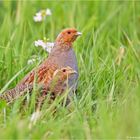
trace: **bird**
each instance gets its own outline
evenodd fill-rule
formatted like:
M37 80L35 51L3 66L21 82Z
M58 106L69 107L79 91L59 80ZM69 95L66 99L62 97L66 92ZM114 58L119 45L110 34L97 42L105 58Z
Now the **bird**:
M46 99L45 98L48 93L51 93L51 96L50 96L53 101L57 96L65 91L67 87L67 81L70 76L78 72L74 71L71 67L67 66L68 67L64 67L60 69L56 69L50 76L50 81L49 79L48 84L39 83L41 84L37 85L37 88L40 88L41 92L41 94L39 98L38 97L38 102L41 102ZM5 92L5 94L2 94L0 97L0 99L5 100L9 105L12 102L16 99L20 97L26 95L24 94L28 92L30 93L33 89L33 85L26 85L22 86L19 86Z
M77 86L78 74L78 68L77 61L75 53L73 49L73 44L77 37L81 35L82 33L77 31L75 28L66 28L68 29L64 29L57 37L55 41L54 46L51 52L47 58L36 68L35 68L30 72L17 84L15 88L4 93L12 93L12 96L9 97L11 97L15 95L14 94L18 93L16 91L17 89L19 94L20 93L24 93L28 86L28 90L31 91L32 91L35 79L38 85L43 85L43 87L47 86L51 80L52 77L51 76L57 69L61 69L61 68L69 66L70 67L76 72L68 78L68 87L71 88L71 92L70 93L76 90ZM62 86L61 88L63 89ZM55 87L54 88L55 90ZM19 95L20 97L20 94Z
M48 85L40 85L41 89L41 93L37 99L37 103L36 103L38 107L36 108L41 108L40 106L42 105L44 100L46 99L46 94L47 96L50 92L50 98L51 100L55 100L55 98L65 92L68 87L68 78L74 74L78 73L70 67L68 66L66 67L64 67L60 69L55 70L53 74L52 78L49 82Z

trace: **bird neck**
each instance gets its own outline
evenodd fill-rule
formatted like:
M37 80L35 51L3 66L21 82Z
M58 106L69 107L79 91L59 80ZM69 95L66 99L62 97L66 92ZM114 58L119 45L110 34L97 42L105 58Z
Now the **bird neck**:
M59 42L55 42L55 43L54 47L55 46L52 51L52 52L59 51L63 51L61 52L66 51L67 51L72 48L72 43L70 42L63 42L65 43Z

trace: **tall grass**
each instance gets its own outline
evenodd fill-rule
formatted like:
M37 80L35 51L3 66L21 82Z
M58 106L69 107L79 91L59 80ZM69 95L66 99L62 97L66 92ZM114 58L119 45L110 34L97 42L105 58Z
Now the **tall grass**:
M34 56L47 57L47 53L40 48L34 47L34 41L45 37L53 41L61 30L68 27L75 27L84 34L74 44L74 49L76 53L79 67L79 81L78 90L72 101L72 105L70 109L66 108L59 104L59 99L55 101L52 105L47 104L47 100L42 110L43 114L36 124L29 128L30 118L34 110L29 100L28 99L29 105L26 107L21 107L21 101L18 101L11 105L5 107L4 103L0 103L0 138L2 139L6 138L17 139L100 139L123 139L140 138L140 124L139 126L140 113L139 109L140 105L140 26L140 3L137 1L111 1L106 2L104 1L67 1L28 1L0 1L0 89L4 90L15 86L18 81L29 71L34 67L38 65L38 60L34 65L28 66L26 61ZM35 23L33 20L33 16L39 9L50 8L52 11L52 16L48 17L44 23ZM119 65L116 60L121 54L119 50L121 46L124 46L125 51ZM53 114L53 107L57 106L56 112Z

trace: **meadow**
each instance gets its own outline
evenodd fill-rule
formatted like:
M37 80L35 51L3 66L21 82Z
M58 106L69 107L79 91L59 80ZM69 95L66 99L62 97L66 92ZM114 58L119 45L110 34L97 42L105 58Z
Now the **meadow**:
M0 92L13 87L34 67L35 67L41 62L37 60L33 65L27 65L28 59L37 58L45 59L49 54L40 47L34 47L34 41L46 37L50 42L54 42L57 35L63 28L74 27L79 31L83 33L74 44L74 48L77 57L79 69L79 80L77 94L75 94L72 100L72 104L70 109L60 104L58 99L51 105L45 104L42 109L43 114L30 128L30 119L32 114L35 110L33 103L29 101L28 105L25 107L21 107L21 99L8 106L4 103L0 101L0 139L84 139L140 139L140 2L134 0L130 1L60 1L4 1L0 1ZM33 20L35 13L42 9L46 9L47 8L51 9L52 15L47 17L45 21L38 23ZM52 108L57 105L57 111L53 113Z

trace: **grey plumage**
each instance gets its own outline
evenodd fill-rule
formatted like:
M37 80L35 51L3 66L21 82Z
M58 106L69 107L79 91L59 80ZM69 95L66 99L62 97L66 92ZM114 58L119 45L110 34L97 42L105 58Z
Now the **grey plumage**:
M78 68L76 56L74 51L72 47L69 48L69 49L62 51L63 50L59 49L59 45L58 47L56 43L56 47L55 45L54 50L52 50L52 54L51 52L50 57L54 56L53 57L52 61L60 67L58 68L69 66L76 71L77 71L77 73L71 76L68 81L70 82L68 82L69 84L69 88L70 86L72 90L75 91L77 87L77 82L79 74L78 73Z

